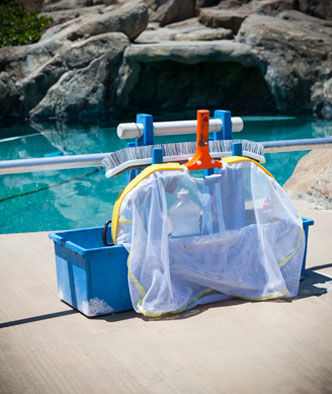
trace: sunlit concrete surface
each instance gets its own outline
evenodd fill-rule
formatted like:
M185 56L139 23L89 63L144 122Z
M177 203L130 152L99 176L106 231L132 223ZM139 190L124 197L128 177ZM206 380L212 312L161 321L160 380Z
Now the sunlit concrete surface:
M332 213L327 211L313 211L304 203L296 203L302 215L315 220L315 225L310 228L306 279L302 282L299 296L292 300L277 300L265 302L246 302L236 299L221 303L202 306L181 315L156 319L148 319L131 312L89 319L58 300L53 245L45 233L14 234L0 235L0 393L82 394L101 393L273 393L332 393Z

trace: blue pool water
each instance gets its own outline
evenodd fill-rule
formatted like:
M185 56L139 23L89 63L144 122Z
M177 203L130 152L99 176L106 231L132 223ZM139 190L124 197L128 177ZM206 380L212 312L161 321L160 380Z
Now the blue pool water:
M125 185L125 174L113 179L105 179L104 169L97 171L93 168L30 173L10 175L0 175L0 233L8 233L55 230L99 226L111 217L114 202ZM116 134L116 122L112 121L105 123L74 124L68 125L55 122L32 124L16 124L0 128L0 160L21 159L66 154L64 155L106 152L113 151L125 147L128 141L119 140ZM279 117L244 117L245 126L243 132L233 135L233 138L249 139L259 141L323 137L332 135L332 126L330 122L306 116L281 116ZM308 152L299 152L267 154L265 166L282 185L290 177L298 160ZM156 121L195 118L195 111L165 116L154 116ZM195 136L180 136L156 138L156 143L177 142L195 139ZM124 119L124 123L135 119Z

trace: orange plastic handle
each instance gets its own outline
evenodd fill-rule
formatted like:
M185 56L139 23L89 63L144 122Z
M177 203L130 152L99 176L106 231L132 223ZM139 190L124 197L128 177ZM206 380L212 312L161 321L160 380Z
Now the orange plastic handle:
M222 167L222 163L219 161L212 158L209 153L208 141L209 137L209 110L197 110L197 131L196 150L195 154L191 160L184 164L189 170L199 170L211 168L218 168Z

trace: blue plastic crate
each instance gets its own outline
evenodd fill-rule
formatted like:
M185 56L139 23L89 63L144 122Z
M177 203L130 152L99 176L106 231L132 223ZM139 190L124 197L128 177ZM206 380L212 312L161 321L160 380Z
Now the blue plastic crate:
M128 253L123 246L104 247L102 237L103 227L53 232L48 237L54 241L58 289L59 297L65 302L89 317L131 310L132 306L129 293L127 263ZM109 227L108 239L111 239Z

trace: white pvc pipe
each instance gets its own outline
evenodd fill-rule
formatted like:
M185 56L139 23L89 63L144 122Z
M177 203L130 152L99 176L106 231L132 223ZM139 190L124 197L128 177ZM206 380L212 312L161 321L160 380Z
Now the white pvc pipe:
M154 136L176 135L185 134L195 134L197 126L197 120L190 120L188 121L180 121L158 122L153 122L154 132ZM118 125L117 129L117 133L119 138L124 139L139 138L143 136L144 130L143 124L137 123L131 122L133 123L123 123ZM209 119L209 132L218 132L222 131L222 119ZM240 132L243 128L243 121L241 117L231 117L232 125L232 132Z

